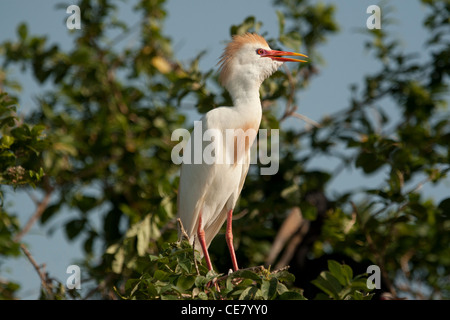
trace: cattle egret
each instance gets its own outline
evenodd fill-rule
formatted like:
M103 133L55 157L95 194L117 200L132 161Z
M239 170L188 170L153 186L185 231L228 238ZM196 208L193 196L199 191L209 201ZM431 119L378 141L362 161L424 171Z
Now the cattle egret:
M216 135L214 141L218 147L216 151L217 158L214 163L200 162L183 162L180 172L180 178L177 203L178 207L178 217L181 221L191 243L195 242L195 249L202 252L207 264L208 270L213 269L208 252L208 247L226 220L226 241L230 252L232 264L234 271L239 270L233 245L232 222L233 210L243 186L250 165L250 148L254 141L261 121L262 111L259 89L263 81L271 75L286 61L307 62L282 56L295 56L308 57L305 55L291 52L272 50L262 36L250 32L243 35L236 35L226 47L220 59L220 83L228 90L233 102L233 106L216 108L206 113L194 130L189 139L185 152L195 156L204 156L205 146L204 135L209 129L213 129L225 136L225 131L241 129L245 133L244 140L235 139L231 145ZM199 142L193 138L198 135L204 139ZM220 161L231 155L231 161ZM244 150L241 155L237 150Z

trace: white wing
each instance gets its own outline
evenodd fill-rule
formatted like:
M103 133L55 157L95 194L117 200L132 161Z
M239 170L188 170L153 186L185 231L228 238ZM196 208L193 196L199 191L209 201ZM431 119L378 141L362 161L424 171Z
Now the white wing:
M249 165L249 149L245 156L247 160L239 164L234 163L228 164L191 164L183 163L181 169L179 190L178 191L178 216L181 220L188 235L191 243L197 231L200 211L202 216L202 226L205 232L205 239L208 246L225 221L227 211L233 209L241 190L247 174ZM238 123L239 119L235 119L236 114L232 108L222 107L213 110L207 113L200 123L195 127L190 140L194 143L187 143L191 151L191 158L194 158L193 154L195 149L195 145L202 136L198 134L201 130L202 134L207 130L212 128L224 131L228 123ZM211 142L201 142L202 150ZM197 242L195 247L201 251L201 249Z
M215 175L215 168L213 165L201 164L194 164L191 158L191 164L183 163L180 170L180 178L177 203L178 207L178 215L191 241L193 236L196 232L199 213L203 204L208 188L211 184ZM199 130L198 126L195 126L187 146L191 150L192 159L194 153L194 144L195 130ZM202 126L207 126L207 120L205 116L201 121Z
M225 205L217 216L215 220L205 229L205 240L208 247L215 236L220 230L226 219L227 213L230 209L234 209L234 207L240 194L248 172L250 161L250 153L248 152L246 160L241 166L241 173L239 178L237 187Z

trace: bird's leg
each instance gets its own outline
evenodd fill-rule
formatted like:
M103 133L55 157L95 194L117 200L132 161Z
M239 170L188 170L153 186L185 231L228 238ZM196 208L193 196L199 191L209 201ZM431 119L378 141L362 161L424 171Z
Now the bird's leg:
M232 217L233 211L232 209L228 211L227 218L226 237L226 241L229 249L233 267L234 271L236 271L239 269L237 263L236 255L235 254L233 242L232 223Z
M202 214L200 211L198 222L198 226L197 233L202 249L205 259L207 264L208 270L212 270L212 265L207 248L205 238L205 233L203 228L202 227ZM217 282L214 280L211 282L213 282L218 293L219 291L220 293L220 289ZM209 284L206 286L209 287Z
M200 211L198 222L198 226L197 233L200 244L202 248L203 253L209 270L212 270L212 266L211 262L207 248L205 238L205 233L203 228L202 227L202 214Z

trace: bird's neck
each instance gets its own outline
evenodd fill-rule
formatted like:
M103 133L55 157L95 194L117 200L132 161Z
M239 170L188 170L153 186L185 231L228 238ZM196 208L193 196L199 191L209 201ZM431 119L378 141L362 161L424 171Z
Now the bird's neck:
M260 85L259 83L247 84L248 85L236 83L235 85L231 85L228 89L232 98L233 104L237 111L241 111L247 114L249 113L261 117L261 104L259 92Z

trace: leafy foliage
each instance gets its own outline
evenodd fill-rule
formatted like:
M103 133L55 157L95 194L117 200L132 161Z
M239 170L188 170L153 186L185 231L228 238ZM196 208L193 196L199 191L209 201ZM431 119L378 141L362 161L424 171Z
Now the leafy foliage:
M328 265L329 271L322 271L318 278L312 281L312 283L323 291L327 296L319 295L318 299L329 298L337 300L346 300L350 299L359 300L370 300L373 294L367 294L368 288L366 283L367 279L362 276L353 277L353 270L347 265L342 265L333 260L329 260Z
M166 243L158 256L150 255L146 265L147 270L137 279L129 279L125 286L125 296L120 296L124 299L165 299L233 300L304 300L305 298L299 289L288 289L295 279L294 275L285 270L277 270L272 272L262 266L230 272L228 275L218 274L213 271L208 271L207 267L203 265L199 252L193 250L191 245L185 240L180 243ZM321 289L335 299L370 299L370 295L364 294L368 290L363 276L352 278L353 272L349 266L340 264L330 260L329 264L331 272L325 271L313 282Z
M38 160L41 153L47 146L46 140L43 132L45 128L41 125L37 125L33 126L25 123L16 115L17 99L4 92L0 92L0 255L9 256L17 256L20 254L19 243L14 239L20 230L20 225L16 216L3 213L3 207L5 206L4 199L4 193L12 187L14 188L25 185L35 188L44 176L44 172ZM0 297L10 298L14 297L14 293L19 289L19 285L15 283L7 281L0 281Z
M45 128L41 125L32 126L25 123L16 115L17 100L13 97L9 96L6 92L0 92L0 131L1 135L0 140L0 183L6 186L6 184L15 186L22 185L30 185L34 187L42 178L44 174L43 168L36 165L39 154L47 147L43 132Z

